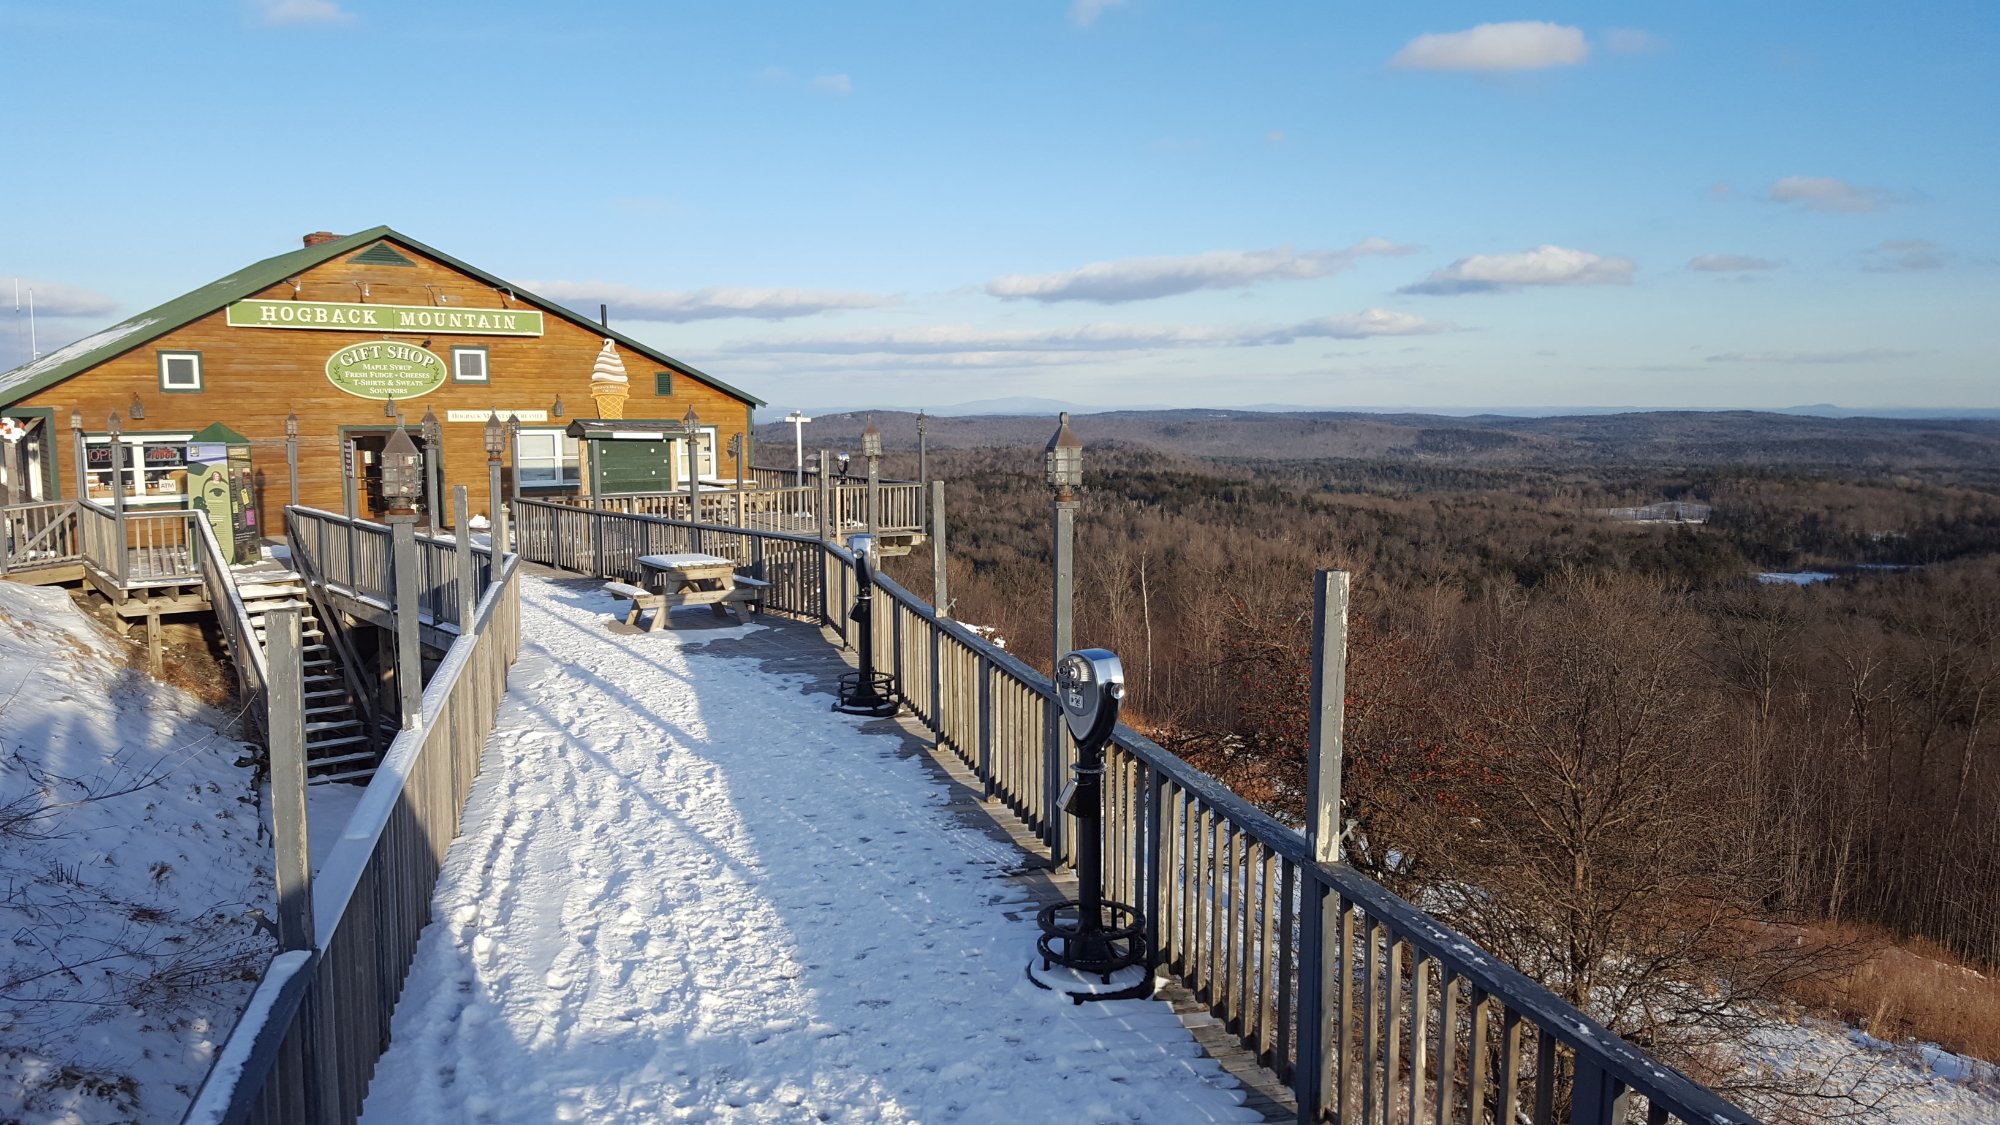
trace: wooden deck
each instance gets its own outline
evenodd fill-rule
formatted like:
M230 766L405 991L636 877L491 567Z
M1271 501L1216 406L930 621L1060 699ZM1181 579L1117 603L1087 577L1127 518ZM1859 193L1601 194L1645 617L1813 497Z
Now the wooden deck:
M1075 876L1052 866L1047 848L1000 802L984 800L978 780L949 749L938 750L929 731L908 715L868 722L870 732L900 734L903 755L923 762L949 794L946 806L958 821L997 842L1011 844L1021 855L1021 863L1005 875L992 900L1009 918L1032 924L1041 906L1077 896ZM755 657L771 676L807 677L804 691L836 696L840 675L853 669L852 653L838 648L838 636L831 630L781 618L760 618L769 628L736 637L736 622L698 616L686 618L684 645L703 645L700 633L713 630L717 635L709 644L714 652ZM1271 1121L1296 1121L1296 1103L1289 1088L1263 1066L1186 989L1162 975L1157 996L1170 1004L1205 1053L1240 1083L1247 1105ZM553 579L573 581L596 588L599 584L551 568L529 565L527 571ZM1024 940L1020 956L1024 972L1033 951Z

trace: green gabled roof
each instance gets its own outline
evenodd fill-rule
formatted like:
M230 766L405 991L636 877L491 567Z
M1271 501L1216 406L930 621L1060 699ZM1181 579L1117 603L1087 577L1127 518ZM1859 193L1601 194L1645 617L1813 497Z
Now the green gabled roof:
M313 267L382 239L392 240L453 267L573 323L610 338L663 365L758 407L766 403L654 348L387 227L377 227L268 258L70 344L36 360L0 374L0 406L7 406Z

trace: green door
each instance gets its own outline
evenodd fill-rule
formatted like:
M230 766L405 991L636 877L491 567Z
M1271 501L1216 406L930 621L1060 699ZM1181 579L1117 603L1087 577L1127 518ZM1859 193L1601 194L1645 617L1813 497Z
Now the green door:
M675 489L671 458L676 444L670 441L600 440L593 443L599 493L604 494L671 492Z

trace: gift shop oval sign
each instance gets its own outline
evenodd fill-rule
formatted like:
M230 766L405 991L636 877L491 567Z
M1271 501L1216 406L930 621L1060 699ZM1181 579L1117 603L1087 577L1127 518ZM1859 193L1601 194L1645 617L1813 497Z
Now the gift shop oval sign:
M343 348L330 357L326 365L327 378L337 388L351 395L374 400L415 398L435 390L446 381L447 367L439 356L419 346L389 341L372 341Z

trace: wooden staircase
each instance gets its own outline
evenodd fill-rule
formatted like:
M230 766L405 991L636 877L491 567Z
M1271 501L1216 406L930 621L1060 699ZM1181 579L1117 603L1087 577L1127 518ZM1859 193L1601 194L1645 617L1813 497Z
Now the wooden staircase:
M307 592L304 579L290 571L258 570L239 573L239 592L260 644L265 644L265 615L274 608L298 608L301 615L301 651L304 675L304 726L308 782L366 782L379 762L379 739L367 729L365 716L348 687L326 635L324 626Z

